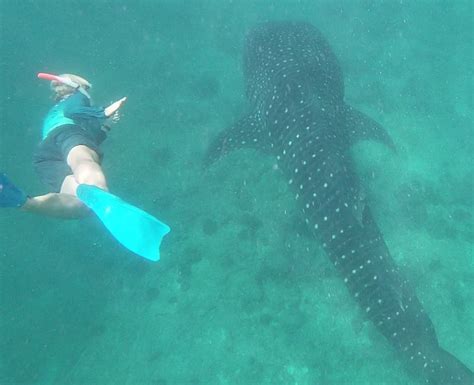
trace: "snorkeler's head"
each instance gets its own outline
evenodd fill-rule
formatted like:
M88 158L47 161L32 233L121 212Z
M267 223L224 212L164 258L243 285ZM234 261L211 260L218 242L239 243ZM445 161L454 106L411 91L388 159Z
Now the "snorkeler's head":
M51 80L51 88L55 95L55 99L58 100L64 98L64 97L73 93L77 90L81 91L85 91L86 96L88 96L87 90L88 90L93 86L87 80L77 75L71 74L62 74L58 76L58 79Z

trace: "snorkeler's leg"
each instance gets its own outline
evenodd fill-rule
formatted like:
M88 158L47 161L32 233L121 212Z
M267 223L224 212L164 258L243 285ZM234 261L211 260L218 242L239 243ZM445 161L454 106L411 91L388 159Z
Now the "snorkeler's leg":
M73 175L68 175L64 180L61 187L60 193L51 193L40 196L29 198L22 207L22 210L48 216L66 219L76 219L85 217L91 215L91 211L74 195L77 188L77 183Z
M87 184L96 186L104 190L108 191L106 180L105 176L100 165L100 159L98 154L90 148L84 145L79 145L72 148L67 155L67 163L73 172L74 178L77 183L76 188L78 184ZM73 192L75 195L75 188L73 188Z
M72 148L69 152L67 158L67 163L75 175L68 175L64 180L61 187L60 193L52 193L27 199L26 203L22 206L22 210L48 216L70 219L80 218L91 215L91 211L76 197L76 189L79 184L85 184L94 185L102 189L107 190L107 186L105 177L99 163L100 159L97 153L88 147L83 145L79 145Z
M99 163L100 159L97 153L88 147L83 145L79 145L72 148L69 152L67 158L67 162L74 174L66 177L63 182L61 188L60 193L50 193L45 195L29 198L21 208L22 210L48 216L69 219L81 218L90 215L91 211L75 196L78 184L85 184L94 185L104 190L108 190L105 177Z
M29 197L25 203L21 208L22 211L53 217L67 219L76 219L85 217L91 214L90 210L74 195L62 193L49 193L41 196Z

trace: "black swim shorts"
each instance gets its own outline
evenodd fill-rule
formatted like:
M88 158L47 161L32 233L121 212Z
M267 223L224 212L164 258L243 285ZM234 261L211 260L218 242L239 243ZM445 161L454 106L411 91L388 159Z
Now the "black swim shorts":
M63 125L53 130L38 146L33 156L33 165L35 170L42 182L52 187L52 192L60 192L62 184L66 176L74 174L67 163L67 156L72 148L79 145L85 145L96 152L102 161L103 154L99 147L100 143L105 139L105 133L101 132L97 136L78 125Z

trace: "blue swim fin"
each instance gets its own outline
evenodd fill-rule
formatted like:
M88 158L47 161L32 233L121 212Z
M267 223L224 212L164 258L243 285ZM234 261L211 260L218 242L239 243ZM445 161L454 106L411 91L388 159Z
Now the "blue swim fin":
M82 184L77 187L77 196L83 202L92 210L116 239L124 246L133 252L152 261L156 261L160 259L160 255L159 248L163 237L170 232L170 227L160 221L151 215L140 209L131 205L110 193L103 190L95 186Z
M9 208L18 208L23 206L27 199L27 195L21 190L14 185L8 178L5 173L0 173L0 207Z

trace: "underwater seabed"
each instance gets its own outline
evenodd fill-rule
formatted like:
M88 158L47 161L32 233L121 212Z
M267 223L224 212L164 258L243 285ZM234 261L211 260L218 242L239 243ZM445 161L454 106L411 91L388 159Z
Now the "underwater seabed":
M122 1L117 6L92 2L46 10L32 2L4 3L2 48L9 59L4 69L16 83L2 79L2 148L0 162L21 184L36 193L42 189L31 170L30 155L39 131L38 123L48 106L47 89L32 89L35 80L24 75L48 68L90 73L98 102L130 92L124 116L106 143L104 164L112 192L166 221L174 230L163 240L160 263L149 263L127 252L92 218L82 222L60 222L7 211L0 213L1 275L2 330L0 383L46 385L142 385L236 385L418 385L408 374L387 342L365 318L318 244L309 236L295 209L292 195L272 159L249 150L236 152L205 171L199 163L210 140L244 111L241 66L242 42L248 27L263 19L304 18L322 29L344 66L348 102L384 124L395 141L396 154L375 143L359 143L353 152L376 219L394 259L411 281L436 327L441 344L474 370L474 316L473 199L471 87L463 75L472 69L472 33L467 2L440 3L350 2L254 2L130 3ZM32 96L36 101L24 118L25 131L4 129L16 126ZM62 24L65 15L68 23L81 15L81 34ZM121 38L121 55L116 55L116 39ZM124 74L144 74L145 82ZM83 32L98 39L80 41Z

